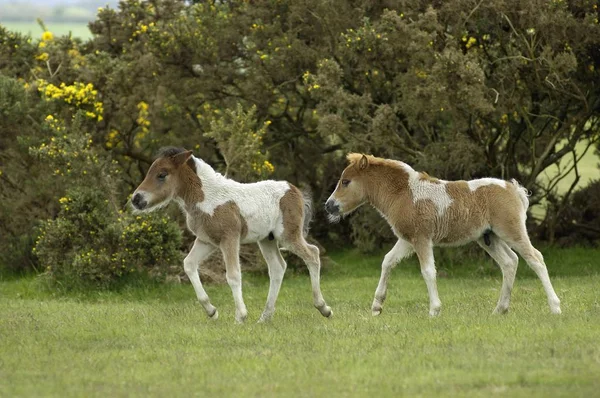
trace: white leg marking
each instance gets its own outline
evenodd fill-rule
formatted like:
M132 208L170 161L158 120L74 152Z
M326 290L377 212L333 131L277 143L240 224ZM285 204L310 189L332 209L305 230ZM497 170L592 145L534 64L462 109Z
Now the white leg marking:
M387 284L392 268L402 259L412 254L414 250L411 244L403 239L399 239L392 249L386 254L382 263L382 270L380 278L372 305L372 315L376 316L380 314L387 294Z
M430 316L436 316L439 314L441 307L441 302L438 294L436 280L436 270L434 260L432 241L420 242L414 246L419 260L421 268L421 272L427 286L430 302L430 310L429 312Z
M238 323L243 323L247 316L247 310L243 300L242 289L242 280L241 269L239 259L239 237L236 239L229 239L222 242L220 246L226 267L226 279L231 289L236 309L235 318Z
M556 294L549 277L547 269L542 254L536 249L532 245L528 236L524 222L520 227L519 236L515 238L507 237L503 236L502 239L506 241L516 252L520 254L530 267L537 275L541 281L547 296L547 300L552 313L557 314L561 314L560 301Z
M259 319L259 322L264 322L271 319L275 311L275 305L286 269L287 265L281 256L279 249L277 245L277 241L265 239L259 242L258 243L261 252L267 263L270 280L270 284L269 291L264 311Z
M494 311L495 314L503 314L509 311L510 299L513 286L518 265L518 257L510 248L507 244L494 235L490 235L490 246L486 246L484 239L480 239L476 242L492 257L502 270L503 280L500 296L496 307Z
M218 318L218 313L215 307L211 304L208 296L200 280L198 271L200 264L212 254L216 248L209 244L204 243L198 240L196 240L191 250L184 260L184 269L196 293L198 299L206 311L209 317L216 319Z
M330 317L333 313L330 307L326 303L323 297L320 287L320 264L319 249L315 246L307 243L303 237L299 237L295 242L286 242L291 252L303 259L306 264L310 274L314 305L324 317Z

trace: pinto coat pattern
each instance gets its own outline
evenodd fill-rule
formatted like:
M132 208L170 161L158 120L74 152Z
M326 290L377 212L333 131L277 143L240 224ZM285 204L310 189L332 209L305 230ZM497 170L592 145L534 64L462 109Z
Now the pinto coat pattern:
M488 178L466 181L443 181L417 171L403 162L353 153L347 156L349 164L343 172L336 188L326 203L326 209L332 222L350 213L363 204L368 203L375 207L389 223L398 240L394 247L384 258L381 275L372 306L373 316L381 313L387 292L387 282L392 268L402 259L413 253L417 254L430 299L430 316L436 316L441 308L441 302L438 295L433 250L434 246L456 246L475 241L497 262L504 274L500 297L494 313L507 313L519 258L513 250L521 255L541 280L552 313L561 313L560 302L551 284L542 254L533 247L528 236L525 224L528 199L526 190L514 180L510 181Z
M226 279L231 288L236 308L235 319L242 323L248 314L243 300L239 252L240 244L257 242L267 263L270 277L270 286L266 305L259 321L265 321L271 318L275 310L275 304L287 265L280 253L278 242L303 259L309 270L315 306L325 318L331 316L332 311L323 298L320 288L320 261L318 247L306 243L305 236L310 218L310 206L298 188L285 181L265 181L248 184L243 184L224 177L202 160L193 156L192 152L179 148L164 148L151 166L144 180L132 195L132 206L138 211L153 211L175 200L186 215L187 227L196 237L195 243L184 261L184 268L195 290L198 299L210 318L218 318L218 312L211 302L200 280L198 272L199 267L217 248L221 250L226 268Z

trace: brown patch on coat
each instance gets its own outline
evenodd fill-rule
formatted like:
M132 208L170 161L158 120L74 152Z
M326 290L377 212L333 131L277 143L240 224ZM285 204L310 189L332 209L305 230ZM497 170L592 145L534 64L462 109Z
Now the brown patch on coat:
M426 181L435 184L440 184L441 182L439 179L431 176L428 173L424 172L420 172L418 174L419 176L419 180Z
M305 215L304 212L304 199L300 190L293 185L288 183L290 188L281 198L279 204L282 215L283 227L284 229L283 234L284 240L288 241L297 239L302 236Z
M187 225L190 231L200 239L206 236L213 244L219 245L224 238L232 238L239 237L240 241L248 234L248 228L246 220L241 214L240 210L237 204L233 201L229 201L216 207L212 215L204 212L195 206L187 207Z

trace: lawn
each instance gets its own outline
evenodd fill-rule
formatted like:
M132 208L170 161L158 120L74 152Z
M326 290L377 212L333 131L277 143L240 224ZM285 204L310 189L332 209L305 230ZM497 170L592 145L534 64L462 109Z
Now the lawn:
M384 310L380 317L371 317L370 306L379 275L381 256L365 256L353 251L331 255L336 262L323 272L322 289L335 314L332 319L323 319L312 306L309 278L305 273L287 273L272 323L256 324L268 292L268 279L260 275L245 275L244 294L250 317L245 325L235 325L233 302L228 285L210 285L206 289L221 313L218 321L207 320L189 284L161 286L144 285L118 292L58 295L44 289L35 277L0 281L0 396L401 396L595 396L600 390L600 304L598 298L600 249L544 250L553 283L562 301L562 316L550 315L541 284L521 261L509 315L491 316L499 293L501 276L488 259L450 254L438 255L439 289L443 305L441 317L429 319L427 293L414 258L394 269Z

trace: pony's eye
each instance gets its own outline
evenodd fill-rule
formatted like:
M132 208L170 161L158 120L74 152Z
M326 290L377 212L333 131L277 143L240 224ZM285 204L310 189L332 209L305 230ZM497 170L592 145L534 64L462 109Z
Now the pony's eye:
M160 181L164 181L166 179L167 173L168 172L162 172L157 175L157 179Z
M341 183L343 187L347 187L349 185L350 181L351 180L343 179L341 182Z

